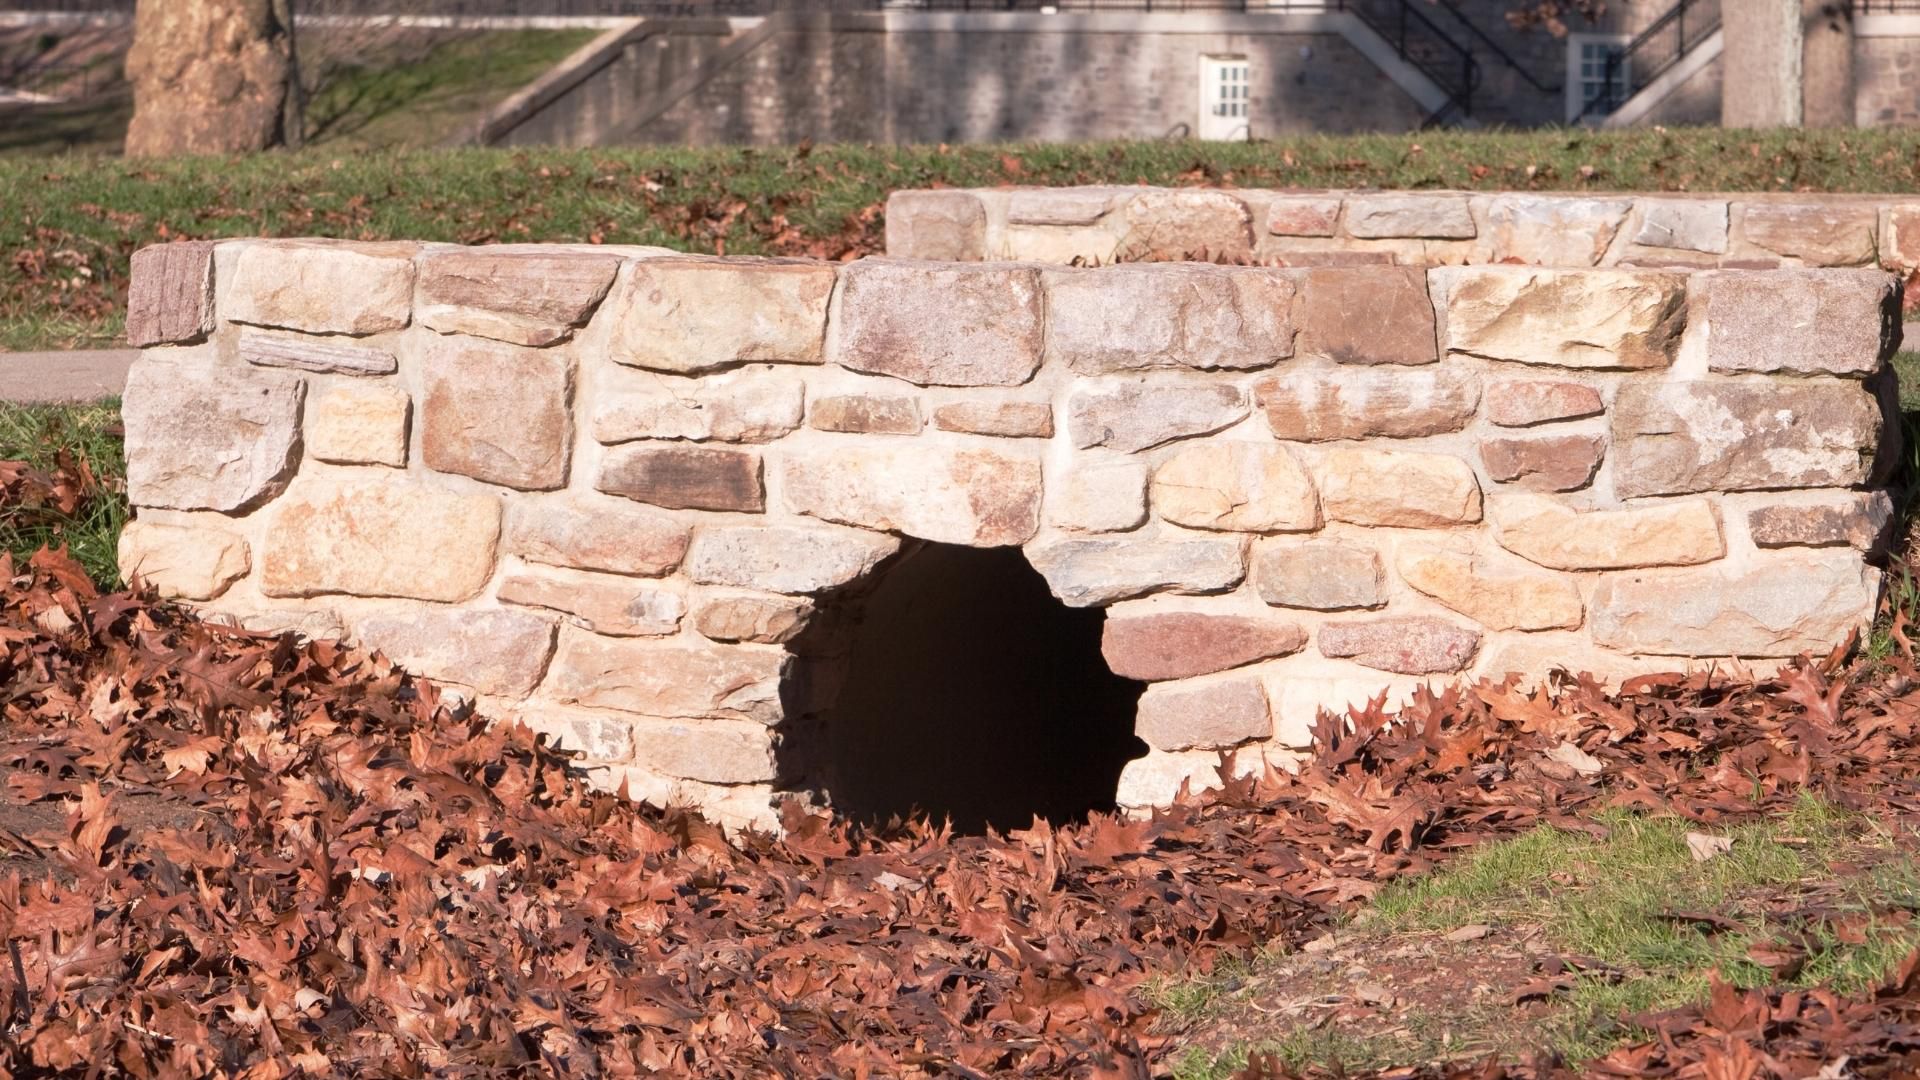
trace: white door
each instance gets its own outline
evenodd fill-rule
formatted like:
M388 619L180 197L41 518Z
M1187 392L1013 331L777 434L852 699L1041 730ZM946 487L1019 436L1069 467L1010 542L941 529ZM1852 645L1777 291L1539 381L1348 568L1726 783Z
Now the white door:
M1198 137L1205 140L1248 140L1251 136L1251 94L1250 61L1244 57L1202 56L1200 64L1200 109Z

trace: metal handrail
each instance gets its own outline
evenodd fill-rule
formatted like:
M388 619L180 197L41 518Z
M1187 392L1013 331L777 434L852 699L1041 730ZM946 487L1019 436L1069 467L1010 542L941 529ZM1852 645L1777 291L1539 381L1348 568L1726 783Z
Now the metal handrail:
M1677 48L1671 56L1640 73L1643 84L1652 82L1674 66L1720 26L1719 4L1708 0L1676 0L1675 4L1624 46L1608 53L1602 85L1582 107L1579 118L1584 120L1596 114L1605 115L1618 109L1632 93L1620 77L1623 65L1670 26L1674 29ZM1693 39L1689 43L1687 17L1690 9L1708 9L1704 14L1696 12Z
M1453 0L1438 0L1438 6L1447 11L1495 56L1521 76L1523 80L1535 89L1544 93L1561 93L1564 85L1547 85L1538 80L1534 75L1495 40L1460 11Z

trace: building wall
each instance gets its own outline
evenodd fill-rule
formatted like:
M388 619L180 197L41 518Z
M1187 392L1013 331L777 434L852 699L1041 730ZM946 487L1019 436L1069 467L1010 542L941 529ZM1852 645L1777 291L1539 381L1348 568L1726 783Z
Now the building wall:
M986 26L882 32L880 27L806 26L768 36L761 44L636 132L633 141L649 143L790 143L802 140L917 142L1154 138L1190 134L1198 119L1200 57L1211 54L1246 55L1254 61L1253 130L1255 135L1311 131L1406 130L1419 124L1428 111L1383 77L1378 67L1336 34L1081 30L1063 20L1058 30L1009 30Z
M1920 26L1915 26L1915 36L1861 36L1855 40L1855 124L1864 127L1904 127L1920 125Z

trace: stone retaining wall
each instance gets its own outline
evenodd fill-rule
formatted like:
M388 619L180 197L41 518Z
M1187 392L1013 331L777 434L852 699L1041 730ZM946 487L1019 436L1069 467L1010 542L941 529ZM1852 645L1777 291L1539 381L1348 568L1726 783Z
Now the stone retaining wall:
M731 820L764 820L774 787L813 787L801 741L843 678L835 657L875 571L917 542L1020 547L1065 604L1108 608L1104 653L1116 673L1147 682L1136 730L1153 749L1122 776L1122 804L1153 804L1236 746L1250 764L1304 743L1317 710L1454 677L1585 669L1606 676L1825 650L1871 619L1880 575L1869 563L1888 527L1885 361L1897 339L1897 280L1874 270L1550 271L1514 267L1277 269L1166 265L1082 269L865 260L847 265L671 256L646 249L415 246L308 241L244 241L152 247L136 255L129 337L145 348L124 398L130 494L138 515L122 541L123 568L171 594L250 626L347 635L559 737L644 796L695 800Z
M1920 196L1806 194L1684 195L1234 190L1089 187L896 191L887 205L887 249L895 257L966 261L1011 259L1061 264L1198 258L1292 266L1517 264L1566 267L1741 268L1879 266L1905 275L1920 267Z

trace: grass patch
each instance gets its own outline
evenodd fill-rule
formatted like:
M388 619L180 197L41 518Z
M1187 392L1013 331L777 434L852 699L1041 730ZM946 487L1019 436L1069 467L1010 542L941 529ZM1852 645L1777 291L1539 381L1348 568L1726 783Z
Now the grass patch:
M659 244L687 251L825 256L879 250L883 226L879 208L890 190L945 185L1138 183L1142 184L1618 191L1920 191L1920 133L1899 130L1755 132L1680 129L1603 132L1568 130L1309 136L1251 143L1119 142L950 147L660 148L429 151L316 149L227 160L183 159L135 164L89 155L0 158L0 189L14 195L0 215L0 327L61 311L97 331L124 302L128 256L139 247L168 236L316 235L370 240L400 238L466 243L529 241ZM12 331L13 347L58 345L62 342ZM474 66L469 58L446 61L450 69Z
M1920 944L1920 930L1908 918L1920 903L1920 865L1911 857L1912 839L1807 797L1788 816L1716 832L1734 841L1726 853L1700 862L1689 852L1687 833L1700 828L1680 819L1609 812L1598 818L1608 833L1600 839L1547 827L1476 850L1427 877L1389 884L1355 921L1354 963L1388 955L1407 942L1431 942L1460 927L1481 924L1496 928L1486 944L1453 945L1456 986L1428 986L1387 1028L1358 1034L1337 1025L1280 1025L1266 1034L1226 1019L1257 1001L1283 999L1298 990L1297 963L1281 979L1277 959L1257 958L1244 968L1153 990L1172 1027L1198 1036L1174 1074L1186 1080L1208 1080L1229 1074L1257 1050L1274 1052L1291 1065L1354 1070L1489 1052L1523 1053L1544 1047L1576 1061L1599 1056L1638 1034L1626 1017L1705 999L1711 971L1744 988L1780 984L1856 993L1873 986L1895 962ZM1467 1001L1474 983L1490 976L1473 954L1516 940L1536 940L1585 966L1535 1015L1521 1022L1506 1008L1434 1009L1433 1001ZM1223 1047L1208 1035L1217 1026L1235 1032ZM1798 959L1793 966L1778 965L1781 948Z
M333 71L325 86L309 100L306 112L307 135L318 148L330 150L434 146L448 141L476 122L485 111L537 77L598 34L593 30L552 30L544 31L493 31L464 36L435 46L419 62L386 65L367 63L340 67Z
M97 584L110 589L122 585L117 562L118 536L129 515L125 492L125 469L122 441L118 433L119 404L117 400L75 405L26 405L0 403L0 460L23 461L41 470L65 469L91 479L82 483L82 498L72 514L29 500L0 499L0 545L20 562L43 546L67 546Z

